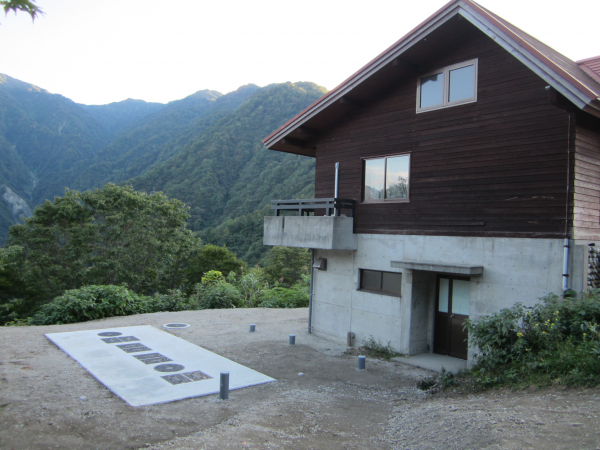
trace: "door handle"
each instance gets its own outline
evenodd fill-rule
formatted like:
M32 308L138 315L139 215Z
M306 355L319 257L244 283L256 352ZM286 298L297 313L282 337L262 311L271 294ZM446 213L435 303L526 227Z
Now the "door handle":
M453 318L456 316L453 314L452 313L450 317Z

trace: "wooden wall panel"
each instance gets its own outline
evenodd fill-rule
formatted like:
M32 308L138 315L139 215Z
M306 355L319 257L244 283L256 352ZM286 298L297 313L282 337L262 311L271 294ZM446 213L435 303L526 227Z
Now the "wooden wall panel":
M600 122L589 119L575 127L574 194L574 214L573 235L575 239L580 239L594 241L600 241Z
M332 197L334 192L334 165L340 161L339 197L358 200L354 225L357 233L456 235L479 236L564 237L569 131L568 112L549 103L545 88L547 84L484 34L478 34L465 45L446 53L444 57L410 77L404 77L398 85L322 135L317 142L316 171L316 197ZM417 77L424 72L474 58L479 58L478 99L475 103L416 114ZM361 204L362 158L402 153L411 153L410 203ZM600 192L590 186L598 186L589 178L600 174L589 173L589 165L600 168L600 162L586 153L581 158L579 201L576 216L586 227L592 218L587 204L595 202ZM568 219L569 224L573 218L571 209Z

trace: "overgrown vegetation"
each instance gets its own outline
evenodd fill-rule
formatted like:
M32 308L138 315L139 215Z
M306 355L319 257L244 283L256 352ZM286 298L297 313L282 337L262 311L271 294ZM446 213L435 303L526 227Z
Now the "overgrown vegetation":
M269 288L268 283L259 280L260 269L254 269L252 273L243 274L239 277L233 272L226 278L218 271L209 271L195 287L189 295L178 289L170 290L166 293L149 296L139 295L124 286L104 285L94 285L66 291L49 302L41 306L33 316L27 319L19 319L6 323L10 325L42 325L74 323L110 317L166 311L179 311L252 307L256 306L271 308L294 308L308 306L308 276L290 289L279 287ZM252 289L248 290L248 279L257 281Z
M600 289L583 294L580 298L551 295L541 299L540 303L530 309L519 304L491 315L467 322L466 327L469 332L470 345L477 349L474 367L462 373L455 378L456 383L464 388L479 390L502 386L514 387L559 385L574 386L596 386L600 384Z
M52 202L48 201L36 208L32 217L24 224L10 227L9 248L4 250L6 273L14 281L19 281L24 291L16 293L23 301L13 305L12 312L21 316L32 311L65 291L89 285L120 285L125 283L136 293L146 295L180 287L185 281L185 267L189 258L200 248L200 243L186 227L187 211L181 201L170 199L161 193L148 195L128 187L120 187L111 184L93 191L67 191L64 197L58 197Z
M455 378L453 372L448 372L443 366L439 374L433 377L429 377L419 380L417 384L417 388L424 391L428 391L433 393L443 389L450 388L455 386Z
M364 341L360 349L367 356L384 359L390 361L393 357L402 356L402 355L394 350L391 346L391 341L386 346L379 340L375 340L373 336L369 336L369 338Z
M272 248L261 266L250 268L226 248L203 244L186 228L187 210L180 201L170 199L161 193L147 194L111 184L93 191L67 191L66 195L38 207L24 224L11 227L9 246L0 249L0 324L37 324L66 323L147 312L243 307L295 308L308 305L308 277L311 256L305 249Z

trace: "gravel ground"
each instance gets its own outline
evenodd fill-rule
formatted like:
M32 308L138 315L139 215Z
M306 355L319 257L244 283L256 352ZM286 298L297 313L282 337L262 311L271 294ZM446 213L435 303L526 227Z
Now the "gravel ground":
M432 396L415 389L416 381L432 372L403 364L368 359L366 372L356 370L356 358L344 354L345 346L306 333L307 310L239 309L149 314L60 326L0 328L0 449L140 449L462 449L600 449L600 389L548 389L540 391L495 391L477 395L439 394ZM152 325L158 328L168 322L184 322L192 325L190 329L172 330L173 334L275 378L277 382L231 391L229 401L221 401L215 395L144 407L131 407L113 394L44 337L44 333L141 325ZM296 346L288 346L288 334L296 334ZM256 323L256 333L248 333L248 325Z

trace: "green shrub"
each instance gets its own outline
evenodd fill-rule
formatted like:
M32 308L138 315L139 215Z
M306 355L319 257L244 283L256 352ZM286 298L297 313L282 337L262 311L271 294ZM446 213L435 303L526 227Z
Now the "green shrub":
M258 305L259 307L270 308L297 308L308 307L309 303L309 287L302 282L297 283L290 288L278 287L277 286L264 292Z
M563 298L553 295L543 298L541 303L531 308L526 308L520 304L474 321L467 321L466 327L469 331L470 344L478 349L475 360L476 366L463 374L463 380L473 383L478 388L485 388L503 385L544 385L553 383L567 385L592 386L600 384L600 333L597 328L600 321L600 291L596 290L586 294L581 298Z
M197 284L194 293L190 296L195 304L194 309L221 309L237 307L243 305L243 300L241 295L237 289L232 285L224 281L220 281L215 283Z
M205 275L201 277L201 281L202 285L212 285L226 281L225 280L221 271L211 270L203 274Z
M218 271L222 273L227 273L232 272L240 273L245 266L244 262L238 259L234 253L230 251L225 247L221 247L214 245L208 244L203 246L190 258L186 272L187 278L192 288L198 283L207 272L212 271Z
M148 312L148 297L137 295L125 287L112 285L100 286L93 285L67 291L41 307L29 321L32 325L44 325L73 323L115 316L122 316Z
M227 278L229 282L235 285L243 298L243 303L245 307L253 308L257 305L262 297L270 288L269 283L263 280L263 270L257 267L250 270L237 279L232 271Z
M192 306L193 302L190 301L190 297L180 290L174 289L175 290L170 290L165 294L156 294L153 296L146 299L146 308L147 312L157 312L168 311L170 312L194 309Z

